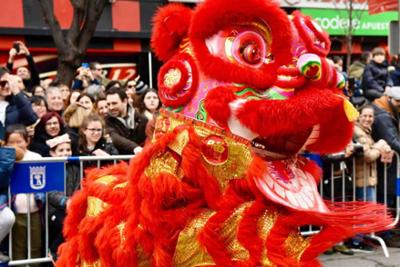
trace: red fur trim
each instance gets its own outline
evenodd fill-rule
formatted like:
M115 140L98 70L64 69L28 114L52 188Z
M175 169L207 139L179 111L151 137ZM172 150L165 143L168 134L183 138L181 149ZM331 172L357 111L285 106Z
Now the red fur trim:
M233 102L236 98L234 92L234 88L221 87L217 87L208 92L204 101L205 108L210 117L219 124L222 128L227 128L227 122L231 114L229 103Z
M237 111L237 116L241 123L246 126L254 132L259 134L264 137L269 136L278 136L296 133L300 130L308 129L313 126L325 121L334 124L335 120L326 120L327 114L338 115L332 112L337 112L344 113L343 106L343 99L336 95L332 94L330 90L324 90L312 88L298 91L294 96L283 101L271 100L253 100L245 102ZM336 133L340 139L340 131ZM338 110L340 106L343 111Z
M77 237L73 237L75 238L70 239L68 243L63 243L58 249L58 253L60 256L57 261L56 263L56 267L75 267L78 265L80 265L79 262L78 246L79 242Z
M276 67L291 62L290 46L282 45L284 43L290 43L291 38L290 23L285 12L284 12L274 3L261 0L236 1L226 0L216 0L214 1L207 1L196 9L189 32L189 36L197 59L203 71L209 76L221 81L243 83L253 86L258 89L264 89L273 84L276 79ZM275 62L263 65L260 69L252 70L246 67L230 63L216 56L210 54L205 44L205 40L218 32L228 26L245 22L260 21L260 20L265 22L271 30L272 38L271 50Z
M153 31L151 39L151 45L157 56L160 60L165 61L172 57L177 51L182 40L187 34L192 14L192 10L179 4L170 4L159 9L153 19Z
M253 205L246 210L242 219L240 223L237 236L238 240L249 252L250 257L244 264L244 266L256 266L260 262L263 249L263 240L259 237L260 233L258 231L258 221L260 217L266 211L266 207L263 201L258 200L253 203Z
M326 32L321 32L317 30L313 23L311 18L309 16L305 16L298 11L295 11L291 14L294 16L293 21L294 24L307 49L309 53L314 53L322 57L326 57L329 53L331 44L329 36ZM319 47L314 44L314 38L318 39L321 42L325 43L325 48ZM308 27L309 30L306 29L301 20L304 20L304 24ZM308 31L312 30L312 34Z

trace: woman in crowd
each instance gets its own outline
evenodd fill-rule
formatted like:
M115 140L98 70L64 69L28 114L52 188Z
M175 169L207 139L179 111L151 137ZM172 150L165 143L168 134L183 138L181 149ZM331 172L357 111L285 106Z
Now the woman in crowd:
M13 206L15 212L16 220L12 230L12 237L13 241L12 246L12 254L14 260L23 259L27 259L27 214L30 213L30 226L31 248L31 258L41 258L42 241L41 234L42 229L38 202L44 202L44 194L18 194L14 196ZM23 160L41 159L40 155L32 151L28 150L29 139L28 134L24 126L20 124L9 125L6 130L5 141L7 146L15 146L21 149L24 153ZM40 266L38 265L30 265L33 266Z
M81 92L76 90L74 91L72 91L70 95L69 101L69 105L73 104L77 102L77 98L80 96Z
M79 154L84 156L87 155L103 156L114 155L118 155L118 151L113 145L110 137L104 134L105 128L104 121L99 115L95 114L89 114L83 121L81 126L79 130Z
M44 157L50 157L50 149L46 143L46 141L52 138L56 137L65 133L64 123L63 120L57 112L47 112L40 120L40 121L36 127L34 136L29 148L33 151L40 154Z
M48 111L47 103L44 97L38 96L32 96L30 99L31 104L32 106L32 110L34 111L38 118L38 121L35 123L26 127L30 141L30 144L34 136L35 130L36 127L40 120Z
M62 96L63 103L64 105L64 110L69 104L70 99L71 91L68 85L64 84L59 84L58 86L60 89Z
M90 95L86 93L81 93L77 99L76 102L77 100L78 105L88 110L92 111L94 106L94 102L95 102L94 98Z
M65 165L67 169L65 173L66 177L65 186L66 184L65 192L49 192L48 195L49 208L48 212L49 216L49 247L52 255L55 261L58 246L64 241L62 233L63 224L66 213L66 208L68 204L70 196L80 187L80 170L78 165L69 162ZM46 142L50 149L50 155L53 157L67 157L72 156L71 141L67 133L49 140Z
M40 96L32 96L30 99L33 111L35 112L39 119L43 117L43 115L47 113L48 110L47 103L44 97Z
M150 121L154 119L154 115L157 113L161 106L161 103L158 94L156 90L152 88L148 88L141 96L139 106L139 110L142 114L146 116L146 118Z
M376 192L375 187L377 183L377 159L380 157L385 160L390 160L392 152L390 146L382 139L377 142L374 141L371 135L373 120L374 122L374 111L373 107L368 105L362 108L357 124L355 125L354 136L354 141L358 144L362 145L363 149L363 153L359 156L356 155L356 195L359 200L376 201Z
M70 137L72 141L73 154L76 155L78 151L79 129L83 121L86 116L92 113L92 102L84 100L88 97L84 97L79 99L76 103L70 105L65 111L63 117L66 124L66 130Z
M38 96L45 97L46 95L46 91L42 86L36 85L38 86L34 86L32 90L32 96Z

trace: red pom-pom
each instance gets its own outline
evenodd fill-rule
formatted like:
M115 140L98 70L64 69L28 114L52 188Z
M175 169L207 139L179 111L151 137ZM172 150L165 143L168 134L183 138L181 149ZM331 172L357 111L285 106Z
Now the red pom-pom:
M182 40L187 34L192 14L192 10L179 4L171 4L166 6L159 9L153 20L153 31L151 41L151 46L160 60L165 61L172 57L176 52Z

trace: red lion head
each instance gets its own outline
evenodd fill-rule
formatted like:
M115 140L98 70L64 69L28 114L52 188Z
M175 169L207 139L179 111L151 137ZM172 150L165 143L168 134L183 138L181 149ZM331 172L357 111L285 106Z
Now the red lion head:
M152 46L157 56L165 62L159 73L158 82L160 97L167 109L184 114L189 117L214 124L251 141L256 152L262 156L276 158L285 158L304 150L322 153L334 152L343 148L350 140L352 133L352 122L357 114L344 96L337 84L341 81L325 59L330 47L329 37L313 21L297 12L290 18L273 1L257 0L240 1L214 0L206 1L193 10L181 5L169 5L160 9L154 20L154 33L152 39ZM298 82L284 82L294 77ZM290 70L294 73L290 75L284 74Z

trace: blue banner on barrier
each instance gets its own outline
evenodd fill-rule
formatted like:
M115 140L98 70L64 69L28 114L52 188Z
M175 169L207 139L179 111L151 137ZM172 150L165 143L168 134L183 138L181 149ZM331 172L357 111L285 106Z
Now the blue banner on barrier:
M16 163L11 177L11 182L10 186L12 194L23 193L35 193L39 192L60 191L64 191L64 181L65 173L64 162L50 162L46 163Z
M397 196L400 196L400 178L397 178Z

